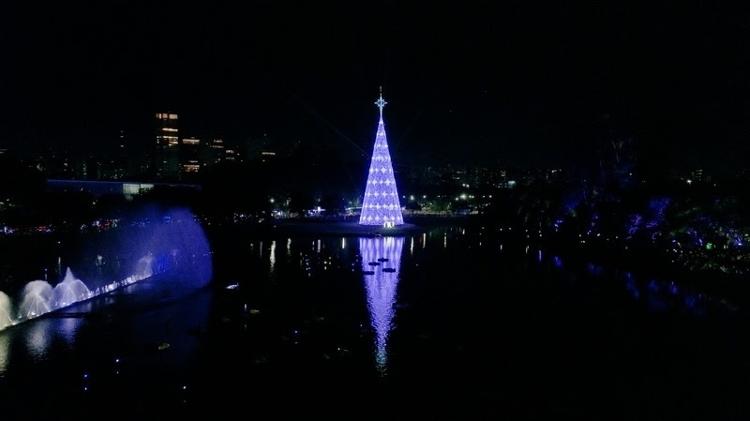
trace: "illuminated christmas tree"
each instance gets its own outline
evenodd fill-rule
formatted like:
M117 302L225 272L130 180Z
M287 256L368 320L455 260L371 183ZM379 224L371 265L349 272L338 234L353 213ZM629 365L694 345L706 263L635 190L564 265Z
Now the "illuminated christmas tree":
M368 175L363 204L359 224L364 225L380 225L388 227L403 224L400 202L387 141L383 118L383 109L387 102L382 98L382 87L380 97L375 103L379 107L380 117Z

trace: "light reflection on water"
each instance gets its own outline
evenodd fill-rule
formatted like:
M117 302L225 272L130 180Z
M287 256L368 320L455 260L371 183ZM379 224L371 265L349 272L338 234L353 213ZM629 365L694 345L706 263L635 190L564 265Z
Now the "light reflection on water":
M276 262L276 241L272 241L270 251L269 261L270 265L270 273L273 273L274 271L275 266Z
M73 316L65 316L61 317L55 317L43 318L30 322L23 326L19 326L19 331L23 337L27 352L34 360L40 361L48 358L54 342L61 341L70 349L73 350L76 340L84 321L83 317ZM16 336L9 334L0 336L7 341Z
M367 298L367 302L371 325L375 335L375 355L376 367L381 373L385 373L387 366L387 347L388 337L392 327L395 310L394 306L396 298L402 250L404 241L404 237L380 237L378 238L359 238L359 244L362 261L362 268ZM371 266L370 262L380 262L380 266ZM368 271L375 272L370 275Z
M320 270L334 270L339 257L343 256L343 265L349 277L340 279L350 280L359 265L362 271L373 274L362 274L368 315L373 337L368 353L372 352L375 367L382 375L389 371L392 378L398 371L389 361L389 338L393 331L405 238L387 237L370 238L356 238L362 262L356 262L354 238L336 238L320 240L295 239L295 253L291 253L292 239L287 239L285 257L283 242L276 251L276 241L270 241L269 253L264 252L263 242L257 242L248 254L254 257L262 256L262 265L256 266L280 279L287 280L286 273L290 265L300 265L313 280L321 279ZM488 254L507 256L507 260L522 258L535 265L554 269L554 273L583 275L588 274L588 278L597 278L595 285L611 285L616 290L626 291L636 301L642 300L652 310L686 310L693 312L705 306L703 297L666 282L641 280L629 273L618 275L608 267L578 262L566 255L565 266L561 257L535 246L531 251L528 245L509 242L503 250L502 238L480 240L457 231L442 235L438 231L429 237L423 233L409 238L409 255L415 255L414 245L422 240L421 248L416 248L417 259L406 257L406 264L414 265L429 254L444 255L439 249L446 246L450 235L451 250L471 249L471 253L479 253L475 247L484 248ZM152 351L157 344L169 343L169 350L155 355L169 355L168 362L176 366L189 363L197 348L211 305L211 295L208 293L192 300L189 305L180 305L172 308L159 306L152 312L139 313L127 323L128 329L139 332L133 339L123 340L147 344ZM64 343L70 349L90 346L87 338L102 338L102 330L86 322L86 318L63 317L41 319L17 329L10 334L0 334L0 377L9 368L11 359L17 365L19 349L24 349L33 360L43 359L60 348L55 344ZM97 307L109 305L122 300L122 294L97 298ZM360 296L343 296L336 299L355 301L361 310ZM121 350L112 346L112 355L120 355ZM428 241L432 244L427 254L423 251ZM79 307L77 312L86 313L93 310ZM289 258L300 250L300 259Z
M58 323L58 331L61 337L66 343L70 348L73 348L78 333L83 322L83 319L79 317L65 317L60 319Z
M423 259L428 243L438 247L447 248L449 240L452 247L497 250L502 254L509 253L511 259L516 259L520 255L537 267L552 267L561 279L571 275L577 276L585 273L592 278L605 279L612 288L629 292L637 301L639 294L639 285L631 279L623 279L621 273L614 269L606 269L602 266L590 262L574 264L564 267L562 258L539 247L528 244L508 244L504 247L503 238L491 238L471 236L469 230L459 229L447 232L438 230L432 233L424 232L408 238L400 237L357 237L361 261L352 263L362 269L370 325L374 334L373 352L375 367L382 373L386 373L388 366L388 341L394 326L395 309L397 302L397 294L404 244L408 240L409 256L414 256L416 251ZM340 254L338 250L346 250L349 239L344 237L331 240L311 239L312 253L321 255L319 259L314 259L306 253L301 253L300 265L304 270L307 277L317 278L319 271L331 269L331 253L341 256L353 256L348 253ZM649 303L649 310L665 310L668 305L673 310L684 311L681 300L664 301L662 297L653 295ZM273 271L275 259L270 256L263 260L270 265ZM421 250L414 250L414 246L421 241ZM694 313L693 308L686 308L689 312ZM683 292L672 287L673 291ZM290 239L286 244L290 248Z
M9 335L0 334L0 377L4 376L8 366L10 353L9 350L10 344L10 340Z
M40 320L32 321L25 331L25 341L28 352L30 356L37 360L41 360L45 357L53 335L52 319L44 318Z

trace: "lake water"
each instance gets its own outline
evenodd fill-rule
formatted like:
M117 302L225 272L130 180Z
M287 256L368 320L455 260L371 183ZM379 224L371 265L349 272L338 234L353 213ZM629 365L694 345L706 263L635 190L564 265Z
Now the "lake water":
M167 417L205 415L229 416L237 411L249 418L270 412L274 417L325 415L336 418L471 417L547 418L554 416L607 419L700 419L745 418L750 369L747 316L742 306L682 285L678 280L656 279L568 255L554 254L479 227L434 229L405 237L309 237L250 239L233 237L213 240L215 280L209 288L186 290L167 275L0 333L0 415L3 419Z

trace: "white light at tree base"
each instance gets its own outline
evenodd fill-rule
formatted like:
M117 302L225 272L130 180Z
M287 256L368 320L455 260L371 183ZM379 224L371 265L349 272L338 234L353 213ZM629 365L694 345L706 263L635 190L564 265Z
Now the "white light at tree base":
M359 223L363 225L376 225L389 227L403 224L401 208L384 126L383 115L383 109L387 102L382 98L382 91L379 98L375 103L380 111L380 117L368 175L361 215Z

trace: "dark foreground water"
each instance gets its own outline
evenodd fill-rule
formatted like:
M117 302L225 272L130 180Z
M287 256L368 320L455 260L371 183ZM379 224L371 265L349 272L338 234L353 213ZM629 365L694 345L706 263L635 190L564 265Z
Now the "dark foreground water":
M179 287L179 280L165 276L0 333L0 419L160 419L201 416L237 419L328 416L334 418L545 418L566 416L587 419L742 419L750 413L746 404L750 383L749 325L743 306L684 287L678 280L655 279L567 256L560 256L477 229L452 228L399 238L282 238L259 240L231 238L213 240L215 277L212 287L190 292Z

